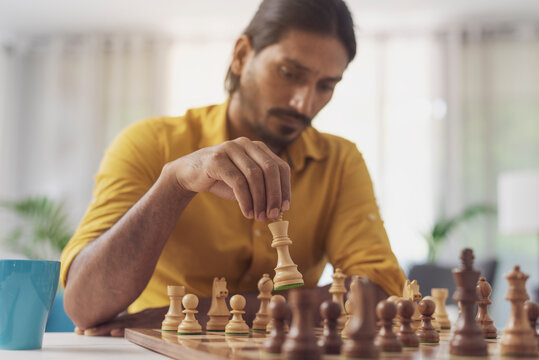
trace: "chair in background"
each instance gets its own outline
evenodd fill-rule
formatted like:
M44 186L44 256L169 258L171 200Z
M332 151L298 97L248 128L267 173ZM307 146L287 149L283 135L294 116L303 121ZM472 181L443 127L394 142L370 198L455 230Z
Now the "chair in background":
M420 291L423 296L431 295L431 288L447 288L449 295L446 303L455 304L455 302L452 298L456 288L452 273L453 267L443 266L432 264L412 265L408 274L408 279L417 281L420 287ZM486 278L489 283L494 287L495 278L498 261L495 259L486 259L488 260L478 261L474 264L475 269L481 272L481 276Z

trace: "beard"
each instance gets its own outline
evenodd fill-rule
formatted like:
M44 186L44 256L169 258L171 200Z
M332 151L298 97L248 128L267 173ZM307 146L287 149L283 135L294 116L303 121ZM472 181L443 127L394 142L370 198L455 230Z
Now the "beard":
M283 149L295 141L307 127L311 125L311 118L294 110L275 107L271 108L267 111L261 108L260 103L256 100L260 98L259 92L253 79L249 79L244 85L239 87L237 91L240 105L240 120L243 126L247 128L262 141L271 148L279 149ZM295 128L286 125L286 122L278 125L278 133L271 132L268 126L270 117L285 118L292 118L299 121L304 127L303 131L299 131ZM294 136L291 135L295 132L299 132Z

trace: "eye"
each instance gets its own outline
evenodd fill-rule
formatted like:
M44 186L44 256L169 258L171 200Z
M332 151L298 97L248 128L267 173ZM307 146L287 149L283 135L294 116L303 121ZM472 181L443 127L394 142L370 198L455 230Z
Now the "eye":
M293 79L295 76L296 75L287 68L288 67L281 66L279 69L280 72L282 76L289 79Z
M330 92L334 91L335 85L332 84L322 83L318 85L319 89L325 92Z

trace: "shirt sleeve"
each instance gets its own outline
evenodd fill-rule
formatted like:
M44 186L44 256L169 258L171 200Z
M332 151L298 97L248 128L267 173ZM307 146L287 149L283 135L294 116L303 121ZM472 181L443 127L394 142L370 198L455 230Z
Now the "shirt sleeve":
M365 276L375 283L379 285L390 295L402 295L405 276L395 256L392 251L376 201L371 180L363 157L355 147L348 153L344 161L343 174L327 241L327 251L330 261L335 268L340 268L348 275L358 275Z
M60 278L61 283L65 287L69 268L73 260L83 248L113 226L150 188L159 176L163 165L163 156L157 133L151 125L150 119L127 127L113 142L105 153L96 176L92 198L85 214L74 234L62 252Z

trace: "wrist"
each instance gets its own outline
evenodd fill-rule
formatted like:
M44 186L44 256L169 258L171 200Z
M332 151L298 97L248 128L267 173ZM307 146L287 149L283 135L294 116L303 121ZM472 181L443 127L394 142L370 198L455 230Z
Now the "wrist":
M177 175L173 165L173 163L167 163L163 168L160 177L158 181L162 181L166 186L172 193L171 195L176 198L191 200L197 193L187 189L178 181Z

